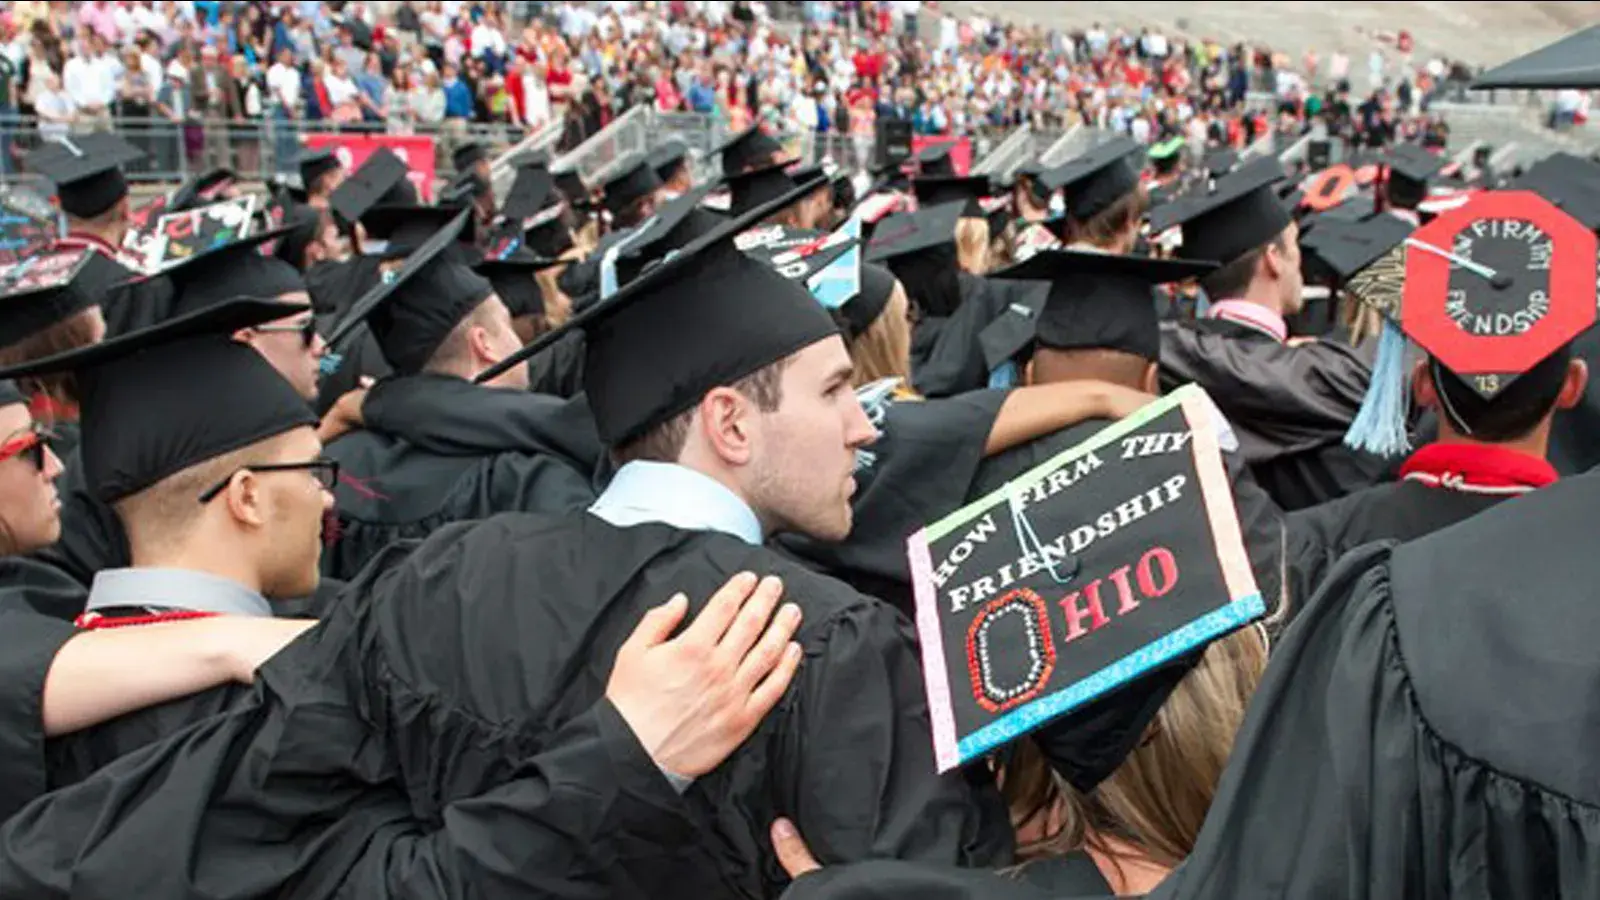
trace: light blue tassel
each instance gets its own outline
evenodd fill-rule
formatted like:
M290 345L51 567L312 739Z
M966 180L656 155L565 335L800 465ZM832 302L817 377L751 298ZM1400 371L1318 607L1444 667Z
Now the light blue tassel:
M1014 360L1006 360L991 371L988 382L988 387L1006 389L1016 387L1020 382L1019 368Z
M1195 318L1200 319L1208 317L1210 306L1209 297L1204 289L1201 288L1196 290L1195 299Z
M1407 429L1410 394L1406 373L1407 341L1401 328L1386 316L1380 338L1368 390L1344 440L1346 446L1385 457L1394 457L1409 451L1410 445Z
M336 373L342 365L343 359L343 355L332 351L327 351L318 361L320 375L324 377L329 377Z

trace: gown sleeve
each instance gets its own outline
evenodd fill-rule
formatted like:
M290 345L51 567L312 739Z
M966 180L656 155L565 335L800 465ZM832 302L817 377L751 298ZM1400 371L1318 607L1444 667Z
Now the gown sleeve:
M0 821L6 818L47 790L46 757L42 707L45 681L55 656L77 630L68 623L22 610L0 611Z

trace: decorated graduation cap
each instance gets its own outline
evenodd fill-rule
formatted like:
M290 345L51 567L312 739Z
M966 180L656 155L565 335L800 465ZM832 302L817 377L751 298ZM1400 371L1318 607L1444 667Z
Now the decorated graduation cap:
M731 175L764 165L783 153L782 147L757 126L752 126L729 137L711 149L710 155L719 155L724 176Z
M1427 196L1428 181L1442 170L1446 163L1438 156L1415 144L1401 143L1393 146L1382 160L1389 166L1389 184L1391 199L1396 205L1413 206Z
M524 249L519 249L502 258L487 258L473 267L478 274L488 279L495 293L506 306L512 317L541 315L546 311L542 291L533 277L536 272L560 263L560 260L540 257Z
M129 193L122 168L125 164L145 158L143 153L118 136L110 133L62 136L59 140L43 142L28 158L28 165L54 182L61 209L69 215L83 220L100 216Z
M227 168L212 168L187 180L174 191L167 205L167 211L181 211L214 202L219 194L237 180L237 173Z
M895 284L895 277L887 268L862 261L859 221L852 220L832 233L773 226L746 232L735 242L745 253L768 264L785 277L806 286L819 303L833 315L847 339L854 339L871 327L887 306Z
M912 179L913 193L920 206L933 206L949 203L961 203L961 218L983 218L987 216L980 202L992 192L992 184L988 176L929 176Z
M342 165L335 151L331 148L307 149L302 150L298 160L298 168L302 184L308 189L315 184L319 178L328 173L339 169Z
M2 378L73 372L77 377L81 411L83 473L89 490L101 502L112 504L187 468L294 429L316 426L317 419L291 386L254 348L231 339L232 332L307 311L305 304L242 299L204 307L143 330L129 332L92 345L6 368Z
M361 322L366 322L385 359L398 372L410 375L421 371L445 339L468 314L494 292L490 281L473 270L464 257L448 251L459 239L471 211L461 210L411 253L399 269L357 299L329 337L329 344L338 347L353 333Z
M1527 191L1480 192L1460 207L1443 212L1346 282L1347 291L1383 314L1385 321L1369 390L1345 440L1350 446L1389 456L1406 450L1407 389L1404 338L1409 338L1429 354L1433 375L1440 388L1441 412L1461 434L1473 436L1473 423L1495 404L1527 404L1560 388L1573 338L1596 322L1596 235L1544 198Z
M1059 773L1080 790L1089 790L1114 771L1141 740L1152 718L1207 645L1263 616L1265 608L1246 553L1223 459L1216 409L1200 388L1188 384L909 537L908 544L936 764L946 772L1030 733Z
M0 347L10 346L98 304L101 300L80 277L95 251L84 248L60 248L24 259L0 269Z
M736 249L734 237L805 194L805 188L718 224L575 317L478 376L480 384L495 377L577 328L587 335L584 381L601 439L610 448L621 446L694 406L709 389L732 383L837 332L836 324L805 289Z
M1184 196L1162 208L1165 215L1159 218L1152 214L1152 231L1159 220L1165 225L1167 214L1182 230L1181 258L1193 260L1209 260L1225 265L1273 239L1287 228L1292 219L1291 214L1274 189L1274 185L1283 179L1285 174L1276 160L1269 157L1248 164L1228 175L1213 181L1206 190Z
M347 178L335 189L330 198L330 207L347 224L358 222L367 211L378 204L418 203L418 199L407 178L408 169L399 157L385 147L379 147Z
M652 194L661 187L661 182L650 165L647 157L640 152L625 157L614 165L602 181L603 199L606 210L615 215L625 210L642 198Z
M1000 316L991 327L1000 329L989 340L998 359L1014 358L1030 341L1057 350L1106 349L1129 353L1154 362L1160 357L1159 318L1150 292L1154 286L1203 275L1215 269L1216 264L1094 252L1053 249L1038 252L1026 260L991 274L994 279L1048 281L1051 290L1036 317Z
M1120 135L1045 173L1048 187L1063 189L1067 213L1081 222L1108 208L1120 199L1138 189L1141 171L1139 163L1140 145Z
M828 183L820 166L807 166L787 172L787 164L779 163L759 168L746 170L725 178L730 190L729 214L737 216L777 198L791 194L799 185L808 185L812 189L806 193L828 187Z
M270 300L307 290L302 274L295 266L273 255L264 255L261 248L269 242L281 238L287 233L287 229L277 229L211 248L165 266L157 274L169 278L174 288L173 309L175 314L183 315L239 298Z
M1600 164L1562 151L1539 161L1510 183L1510 189L1532 191L1544 197L1592 231L1600 230Z
M489 148L482 141L470 140L457 146L452 152L452 167L458 171L464 171L479 162L489 158Z
M919 177L954 177L958 174L950 155L953 144L948 142L927 145L915 155Z
M648 154L649 162L658 179L664 183L672 179L687 162L689 153L688 147L682 140L670 139L653 147Z
M1151 145L1146 153L1152 165L1158 173L1167 174L1177 170L1183 159L1183 152L1186 146L1186 141L1180 136L1174 136Z
M882 262L953 245L955 238L955 229L964 207L964 203L956 202L924 207L912 212L892 214L881 221L874 232L866 257L867 262Z

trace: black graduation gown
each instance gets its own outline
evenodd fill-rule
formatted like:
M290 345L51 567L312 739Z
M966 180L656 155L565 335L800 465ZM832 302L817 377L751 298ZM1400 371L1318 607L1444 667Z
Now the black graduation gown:
M31 611L7 607L0 610L0 822L49 789L42 715L43 690L47 674L56 654L77 631L72 625Z
M1600 465L1600 385L1591 384L1575 407L1556 412L1551 424L1548 457L1559 473L1565 476L1588 471ZM1600 325L1595 325L1580 333L1572 344L1573 358L1585 360L1591 372L1600 371Z
M958 276L962 297L961 305L948 318L925 320L914 329L912 351L912 379L919 393L929 397L944 397L987 388L989 373L979 339L983 330L1005 311L1012 302L1020 302L1037 309L1049 285L1041 282L995 281L961 272Z
M1325 502L1378 482L1388 468L1384 459L1344 447L1343 439L1367 389L1371 368L1349 347L1321 341L1290 348L1253 329L1223 320L1203 319L1187 322L1167 322L1162 324L1161 379L1164 391L1192 381L1205 389L1224 414L1239 438L1242 455L1259 483L1283 510L1294 510Z
M123 527L113 510L92 495L84 479L80 456L76 453L64 459L64 469L56 484L61 502L61 535L56 544L36 552L34 558L57 569L87 589L95 573L106 568L124 567L130 564L131 553ZM73 617L82 612L81 608L73 612Z
M1286 520L1289 539L1289 563L1296 606L1307 601L1335 562L1347 552L1364 544L1384 540L1407 542L1455 524L1505 500L1506 496L1450 490L1404 480L1377 485L1339 499L1291 513Z
M1258 485L1239 453L1224 452L1223 459L1229 475L1241 532L1258 586L1271 614L1283 597L1283 569L1285 556L1284 513ZM979 466L969 492L968 502L975 501L1004 487L1007 483L1085 441L1115 422L1111 420L1089 420L986 458Z
M170 280L163 277L132 283L127 282L143 274L96 250L91 254L77 280L86 295L99 298L108 338L153 326L171 316L173 291Z
M1600 717L1600 658L1593 652L1600 612L1589 588L1600 576L1588 525L1600 500L1600 475L1568 479L1402 546L1370 545L1344 557L1280 642L1248 711L1194 852L1152 898L1282 897L1287 898L1539 898L1600 896L1600 777L1593 752Z
M823 542L796 535L782 535L775 540L779 547L863 592L891 603L909 615L915 615L905 538L920 528L962 507L983 455L984 446L1008 392L999 390L982 390L948 398L921 400L892 400L884 405L874 424L879 428L880 439L857 455L856 490L851 502L853 518L851 534L844 542Z
M84 611L88 590L87 586L56 566L30 557L15 556L0 558L0 610L26 610L62 621L71 622Z
M528 361L529 381L529 390L534 393L569 399L583 392L583 368L586 355L586 339L582 330L573 330L533 355Z
M896 860L871 860L862 862L827 866L797 879L783 895L783 900L1055 900L1062 897L1089 896L1098 892L1059 893L1032 883L1025 877L1014 877L990 871L933 866ZM1024 873L1038 864L1030 864L1020 870Z
M379 282L381 261L379 257L358 255L342 261L327 261L319 263L306 272L305 278L319 332L327 335L346 314L353 303ZM337 351L341 356L339 368L321 377L315 410L319 416L323 415L346 393L357 388L362 377L377 379L389 375L392 371L369 329L362 323Z
M647 524L620 530L586 513L558 517L515 514L441 530L394 568L373 565L323 624L270 660L259 673L254 703L108 768L82 786L30 809L0 832L0 882L25 877L84 892L96 876L106 885L137 885L146 896L263 896L292 883L298 898L413 896L774 897L787 881L767 847L766 828L779 814L793 818L818 857L833 862L883 856L978 867L1006 863L1012 834L1001 799L981 774L936 775L913 626L893 608L728 536ZM645 611L680 590L700 604L734 572L777 573L806 616L798 634L806 659L784 698L741 749L685 792L688 818L671 839L605 835L633 822L552 806L549 788L517 792L515 780L554 748L564 730L599 703L617 650ZM542 814L577 819L559 845L586 863L552 863L537 823ZM375 804L392 804L397 789L411 823L365 821Z
M326 536L321 568L327 576L349 580L381 549L396 540L423 538L445 525L511 511L559 512L586 508L595 499L594 479L602 453L585 397L569 400L480 386L449 376L421 374L387 379L373 388L364 405L365 428L340 437L325 452L340 463L341 476L335 491L337 523Z

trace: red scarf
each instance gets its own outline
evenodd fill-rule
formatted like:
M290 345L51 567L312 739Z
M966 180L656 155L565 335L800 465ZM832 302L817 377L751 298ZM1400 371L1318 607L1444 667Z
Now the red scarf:
M82 614L74 621L78 628L88 630L97 630L145 625L205 618L218 616L218 613L186 610L173 610L144 616L108 617L93 611Z
M1407 459L1400 472L1401 478L1441 489L1492 495L1517 495L1550 485L1559 479L1558 473L1546 460L1522 452L1491 446L1447 443L1433 443L1420 448Z

